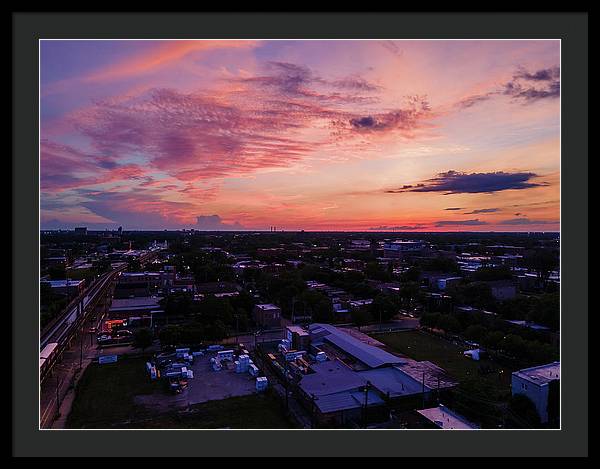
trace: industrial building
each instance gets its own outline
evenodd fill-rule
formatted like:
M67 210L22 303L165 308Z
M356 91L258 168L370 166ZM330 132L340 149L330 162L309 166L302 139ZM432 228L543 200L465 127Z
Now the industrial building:
M370 345L331 325L317 323L309 326L308 330L310 341L309 353L313 356L324 354L328 359L310 364L309 370L299 380L298 385L306 402L313 406L319 422L326 425L343 425L360 418L367 409L371 418L387 418L385 403L398 403L399 399L418 397L424 401L428 400L433 391L450 388L456 385L445 373L442 369L430 362L420 362L392 354L379 347Z

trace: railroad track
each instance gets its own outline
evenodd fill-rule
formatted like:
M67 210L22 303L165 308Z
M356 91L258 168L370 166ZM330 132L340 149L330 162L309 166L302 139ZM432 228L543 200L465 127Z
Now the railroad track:
M43 348L49 343L60 343L64 340L72 326L81 318L85 316L90 305L94 305L103 292L106 286L110 284L114 277L123 268L118 268L104 275L97 280L83 293L73 300L61 315L56 320L49 324L41 334L40 341L41 348Z

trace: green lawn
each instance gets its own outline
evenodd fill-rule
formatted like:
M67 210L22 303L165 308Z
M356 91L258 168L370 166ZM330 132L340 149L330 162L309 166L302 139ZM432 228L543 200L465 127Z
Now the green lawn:
M208 402L193 406L190 412L171 411L160 413L135 404L134 397L140 395L165 392L162 381L149 381L144 365L147 360L143 357L130 358L123 356L116 363L99 365L94 363L87 368L77 386L75 399L67 421L67 428L254 428L293 428L293 424L285 417L280 401L269 392Z
M108 428L111 423L140 418L144 415L145 411L134 403L134 395L149 394L161 389L161 383L149 380L144 364L147 360L143 357L130 358L122 355L117 363L103 364L92 363L88 366L77 386L75 399L67 421L67 428Z
M505 400L510 391L511 370L497 364L489 360L474 361L462 355L465 348L456 345L444 339L436 337L420 331L404 331L391 333L377 334L372 336L392 349L418 361L431 361L445 370L452 377L461 383L461 387L464 389L491 400ZM496 372L485 375L479 373L478 368L488 366L504 371L500 373Z
M231 398L199 404L193 407L191 412L170 412L153 417L149 419L125 425L121 428L167 428L204 429L227 428L240 429L261 428L265 429L276 428L294 428L293 424L285 417L281 402L273 395L266 393Z

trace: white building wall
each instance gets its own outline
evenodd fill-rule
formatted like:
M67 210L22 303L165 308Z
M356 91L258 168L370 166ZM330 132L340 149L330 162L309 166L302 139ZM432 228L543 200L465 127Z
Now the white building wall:
M529 398L534 403L542 423L546 423L548 420L548 414L547 409L548 401L549 385L547 384L538 385L520 377L513 375L512 378L512 395L523 394Z

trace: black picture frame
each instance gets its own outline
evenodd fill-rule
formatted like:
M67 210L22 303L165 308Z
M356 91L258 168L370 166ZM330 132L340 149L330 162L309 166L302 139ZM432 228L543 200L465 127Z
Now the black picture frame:
M309 456L546 456L586 456L588 451L588 117L588 14L584 13L232 13L23 13L12 14L12 245L12 452L13 456L280 456L284 457ZM278 430L204 430L38 431L38 254L39 250L38 89L38 40L46 38L271 38L492 39L561 39L561 147L561 183L562 429L455 432L426 432L399 430L336 430L298 431Z

